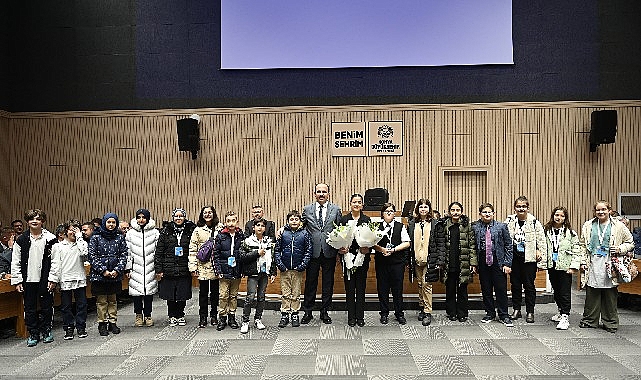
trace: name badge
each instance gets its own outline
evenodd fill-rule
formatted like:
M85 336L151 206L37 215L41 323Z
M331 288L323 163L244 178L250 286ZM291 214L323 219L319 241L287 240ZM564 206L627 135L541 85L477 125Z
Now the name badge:
M182 247L178 246L180 247L175 247L175 256L181 257L182 255L183 257L183 247Z
M525 243L523 242L519 242L516 246L516 248L517 252L522 253L526 252L525 251Z
M234 258L233 256L228 258L228 265L231 267L235 267L236 265L236 261L235 256Z
M558 252L553 252L552 255L552 259L555 263L558 259Z
M608 253L608 251L602 246L600 246L597 248L596 255L602 257L606 257Z

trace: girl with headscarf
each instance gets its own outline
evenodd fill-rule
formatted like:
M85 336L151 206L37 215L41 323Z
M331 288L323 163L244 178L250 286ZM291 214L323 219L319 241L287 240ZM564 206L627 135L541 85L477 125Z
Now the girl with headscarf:
M196 225L187 219L186 211L181 208L177 208L172 211L172 221L161 231L155 254L155 267L156 279L159 284L159 297L167 301L169 326L186 326L185 311L186 301L192 297L191 286L191 275L188 264L189 248L191 237Z
M131 220L131 227L126 234L126 240L128 244L129 250L127 265L129 281L129 293L133 299L135 318L135 326L140 327L145 326L149 327L155 325L151 315L152 309L153 296L157 291L157 282L155 278L154 257L159 234L155 222L150 216L150 212L146 209L138 209L135 214L135 218Z
M88 245L88 260L91 266L90 277L92 295L96 297L96 302L99 332L100 336L107 336L109 332L120 334L120 328L116 325L117 319L117 301L116 296L122 289L123 274L125 270L128 250L125 238L118 230L119 221L116 213L108 213L103 216L100 228L92 236Z

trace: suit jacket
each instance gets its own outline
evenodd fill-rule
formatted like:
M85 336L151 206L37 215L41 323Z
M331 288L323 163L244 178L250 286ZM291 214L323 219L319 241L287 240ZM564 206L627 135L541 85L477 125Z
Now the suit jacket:
M330 202L325 203L324 217L325 221L324 225L321 225L317 219L318 217L316 210L316 202L315 202L304 207L302 216L305 227L311 236L312 238L313 258L319 258L322 250L324 256L328 258L335 257L337 254L337 250L329 245L326 241L328 235L334 228L334 223L339 226L342 214L340 207Z

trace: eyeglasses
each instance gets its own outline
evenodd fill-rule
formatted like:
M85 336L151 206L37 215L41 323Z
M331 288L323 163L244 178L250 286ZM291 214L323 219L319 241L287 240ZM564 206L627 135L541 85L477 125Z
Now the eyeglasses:
M390 214L394 214L396 212L393 210L385 210L384 213Z

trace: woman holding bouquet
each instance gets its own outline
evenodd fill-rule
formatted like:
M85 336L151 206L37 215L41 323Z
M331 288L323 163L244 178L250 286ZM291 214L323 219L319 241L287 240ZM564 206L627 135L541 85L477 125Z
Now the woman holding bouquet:
M366 280L369 267L370 257L370 247L360 247L354 237L350 248L344 247L338 250L342 257L342 263L348 315L348 325L352 327L356 325L363 327L365 325L364 318L365 298ZM370 218L362 213L363 203L363 197L359 194L353 194L350 199L350 206L351 212L343 216L340 221L341 225L347 225L351 221L355 221L356 226L368 226L370 222Z

